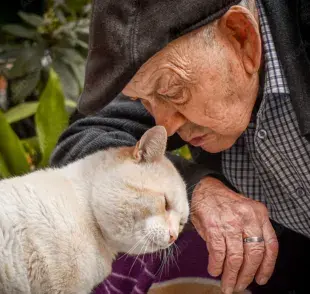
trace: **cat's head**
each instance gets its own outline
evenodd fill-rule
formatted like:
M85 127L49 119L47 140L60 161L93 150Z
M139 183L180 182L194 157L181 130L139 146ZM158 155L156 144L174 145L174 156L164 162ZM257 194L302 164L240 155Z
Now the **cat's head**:
M157 126L147 131L135 146L130 148L113 148L105 151L105 164L101 166L97 174L93 191L93 207L96 218L105 238L118 252L128 252L132 254L148 253L169 247L177 238L188 219L189 209L185 183L173 165L165 156L167 140L167 134L164 127Z

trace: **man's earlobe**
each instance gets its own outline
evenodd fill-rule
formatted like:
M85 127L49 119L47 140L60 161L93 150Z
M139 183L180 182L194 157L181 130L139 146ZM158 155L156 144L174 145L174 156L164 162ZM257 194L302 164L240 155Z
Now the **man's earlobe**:
M237 52L242 60L245 70L250 74L254 74L258 72L261 64L261 57L262 53L260 32L259 29L259 25L253 14L247 9L241 6L233 6L219 21L219 28L223 34L227 37Z

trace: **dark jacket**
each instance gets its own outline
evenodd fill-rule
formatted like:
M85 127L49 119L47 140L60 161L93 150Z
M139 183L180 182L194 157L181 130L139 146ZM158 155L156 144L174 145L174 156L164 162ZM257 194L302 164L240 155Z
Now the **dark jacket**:
M310 142L310 0L262 0L269 20L276 47L286 75L291 93L292 103L297 116L301 136L305 136ZM139 101L132 101L120 94L113 102L95 115L80 119L73 123L62 135L51 159L51 164L57 166L65 164L101 149L117 146L132 146L146 130L154 125L154 120L146 111ZM220 154L210 154L198 148L191 148L194 162L189 162L175 156L170 157L187 182L189 188L193 188L198 181L207 175L215 176L225 181L221 174ZM179 148L185 144L177 134L169 138L168 150Z

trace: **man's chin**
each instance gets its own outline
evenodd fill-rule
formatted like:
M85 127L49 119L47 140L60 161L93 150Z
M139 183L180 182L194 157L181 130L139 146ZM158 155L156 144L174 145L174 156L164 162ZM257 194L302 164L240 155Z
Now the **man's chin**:
M234 145L235 141L229 144L222 145L206 144L202 145L201 148L205 151L209 153L214 154L219 153L225 151L229 149Z

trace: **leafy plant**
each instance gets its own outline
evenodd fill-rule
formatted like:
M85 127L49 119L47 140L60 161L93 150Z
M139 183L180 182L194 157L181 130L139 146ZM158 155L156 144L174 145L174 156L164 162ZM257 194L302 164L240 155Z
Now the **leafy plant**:
M60 135L68 125L68 120L69 116L65 106L65 99L59 78L55 71L51 68L49 72L49 76L47 84L41 94L37 103L25 103L9 110L7 113L0 112L0 177L8 177L14 175L21 175L34 169L47 166L51 153L55 146ZM21 140L12 129L11 124L16 121L34 114L35 116L35 123L37 132L37 136L25 140Z
M0 103L0 178L21 175L35 169L47 166L51 153L54 149L60 135L67 126L71 112L75 109L77 99L83 88L85 65L88 43L90 12L90 0L48 0L46 11L43 16L22 12L17 13L23 24L8 24L1 27L0 62ZM8 86L7 90L3 88L7 81ZM5 93L5 103L3 103L3 93Z
M85 0L79 1L50 1L49 8L43 16L21 12L17 13L25 25L11 24L4 25L1 29L6 35L6 43L0 46L0 60L5 66L0 67L0 71L10 82L11 92L10 103L14 105L25 101L25 99L34 93L41 79L41 71L46 66L51 65L59 76L63 87L66 99L75 100L77 99L83 87L85 59L87 55L88 44L90 13L90 4Z

